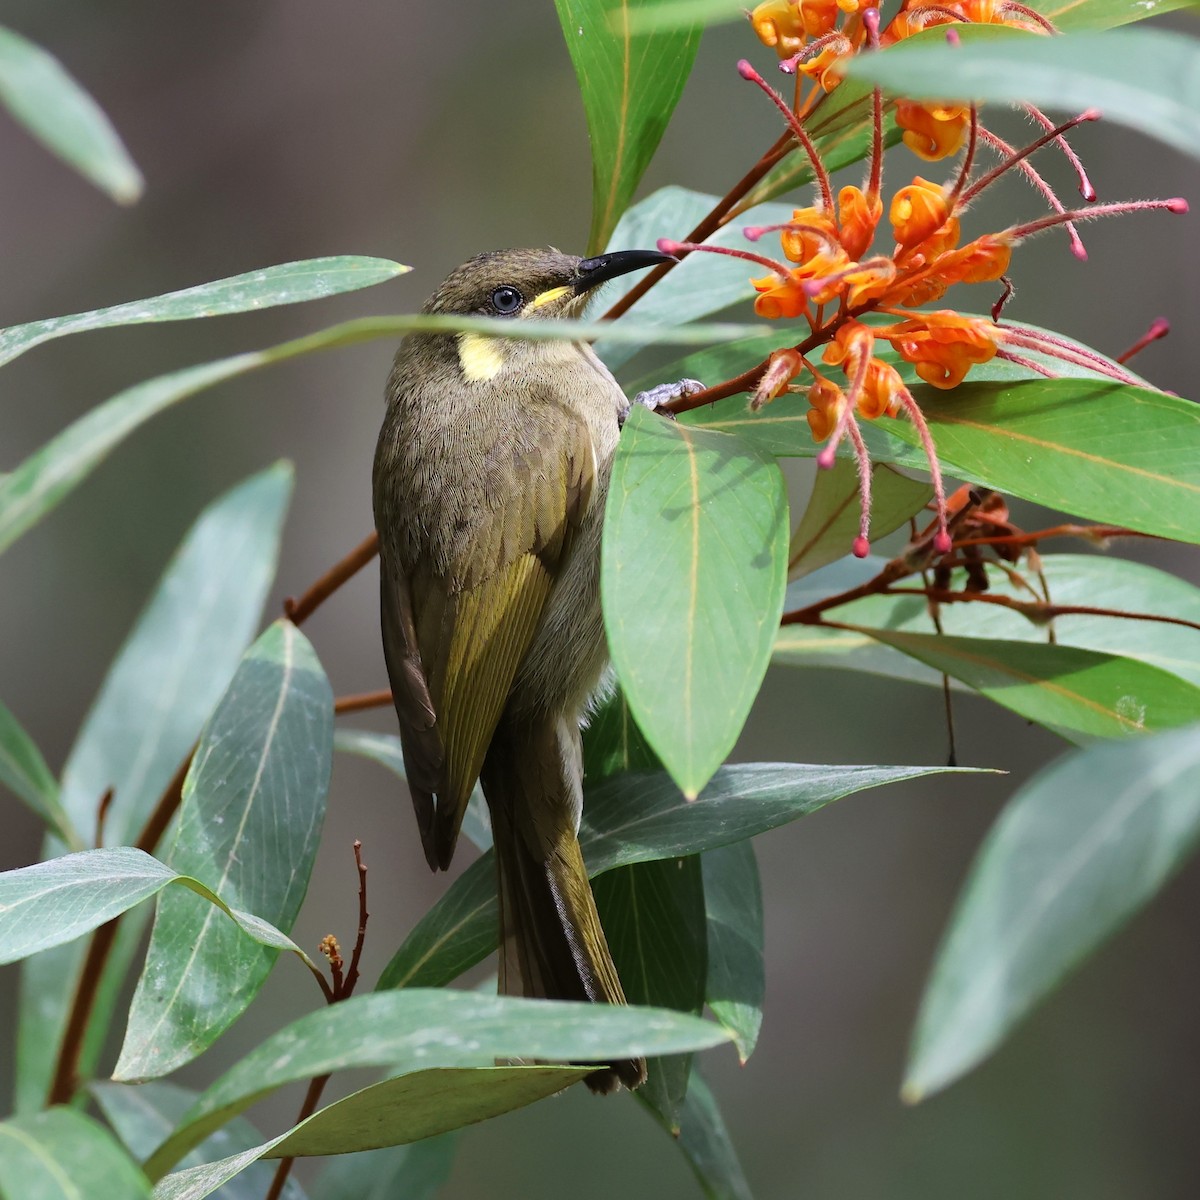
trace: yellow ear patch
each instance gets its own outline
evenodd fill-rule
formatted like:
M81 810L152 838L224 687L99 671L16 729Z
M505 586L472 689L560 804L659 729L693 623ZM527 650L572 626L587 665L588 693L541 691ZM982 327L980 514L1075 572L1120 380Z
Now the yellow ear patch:
M458 351L460 364L464 378L471 382L482 382L494 378L501 370L505 363L505 350L504 339L471 333L463 333L458 336Z
M554 301L570 293L573 290L567 286L558 286L538 294L528 305L528 310L536 309L546 304Z

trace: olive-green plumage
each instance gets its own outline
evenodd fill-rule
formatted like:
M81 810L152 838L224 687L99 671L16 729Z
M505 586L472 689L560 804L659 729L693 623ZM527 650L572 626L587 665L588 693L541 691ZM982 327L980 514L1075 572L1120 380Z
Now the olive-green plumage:
M375 520L380 537L382 630L409 782L426 857L434 870L449 866L471 789L479 778L492 815L501 909L500 990L512 994L624 1004L624 997L595 908L576 836L583 802L580 722L607 660L599 597L600 529L612 457L628 401L607 369L584 343L493 338L467 334L412 334L401 344L389 382L387 411L377 447L373 479ZM478 256L453 272L424 307L426 312L502 316L521 323L578 316L595 284L667 257L639 250L584 260L550 250L508 250ZM646 1063L639 1059L610 1064L587 1078L594 1091L643 1082Z

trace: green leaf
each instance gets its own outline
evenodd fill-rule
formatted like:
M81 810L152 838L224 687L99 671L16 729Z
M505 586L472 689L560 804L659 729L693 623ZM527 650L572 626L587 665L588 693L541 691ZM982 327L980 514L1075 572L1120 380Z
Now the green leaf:
M91 311L45 319L0 330L0 366L47 340L76 333L125 325L188 320L252 311L328 297L377 285L412 269L386 259L358 256L341 256L311 259L266 268L164 294Z
M1148 30L1071 34L1053 38L1007 30L1007 36L980 38L976 29L963 45L902 44L878 54L856 56L850 66L850 76L879 83L890 91L917 99L959 96L979 101L1024 102L1075 112L1094 106L1102 109L1103 116L1155 137L1185 153L1200 157L1200 42L1175 32Z
M0 874L0 964L16 961L75 939L135 906L172 883L179 883L228 915L242 932L260 945L294 952L307 964L311 960L288 937L260 917L232 908L204 883L173 870L141 850L131 847L116 847L74 853Z
M232 677L241 653L254 634L275 567L282 525L292 487L292 468L280 463L233 488L206 508L181 543L112 665L69 755L63 774L62 805L80 830L94 828L97 803L107 787L115 790L105 829L110 842L132 842L196 740L204 722ZM22 1109L39 1105L48 1085L83 952L81 947L66 947L38 957L22 969L17 1089ZM90 1074L113 1016L113 1006L140 939L140 920L124 921L101 981L80 1068ZM43 849L46 857L60 853L52 841Z
M600 917L628 1002L651 1005L700 1014L704 1004L707 961L704 890L699 857L693 856L632 864L598 877L593 889ZM649 1060L647 1080L637 1096L662 1115L669 1128L678 1131L681 1105L687 1092L692 1056L679 1055Z
M407 1200L433 1200L449 1178L458 1144L457 1134L449 1133L400 1146L342 1155L331 1162L322 1172L310 1193L313 1200L392 1200L401 1195Z
M51 151L118 203L129 204L139 199L143 189L144 179L103 111L52 55L9 29L0 27L0 99L17 121Z
M1099 555L1054 554L1040 559L1050 600L1061 605L1102 606L1118 612L1176 617L1200 624L1200 590L1171 574L1146 565ZM1166 670L1200 687L1200 631L1163 622L1090 615L1063 615L1054 619L1053 630L1059 644L1124 655ZM941 686L941 675L860 632L800 625L782 626L776 641L776 660L799 665L831 666L867 671ZM940 605L939 616L944 631L952 635L1043 642L1048 638L1046 627L1001 606L976 601ZM902 632L934 633L934 626L924 597L912 595L869 596L829 612L838 621ZM799 608L859 585L879 573L883 559L846 560L788 588L787 608ZM1029 603L1038 597L995 566L987 567L988 595ZM949 582L952 590L962 590L966 572L955 571Z
M662 764L649 746L634 720L627 701L619 688L615 688L591 717L583 733L585 783L589 788L610 776L632 770L662 770Z
M1158 0L1149 6L1142 0L1040 0L1033 8L1047 17L1061 30L1107 29L1185 8L1194 7L1194 0Z
M951 768L830 766L787 763L761 763L722 767L695 801L688 801L665 772L632 774L588 787L579 835L590 877L626 864L681 857L740 841L807 815L846 795L883 784L945 772ZM490 853L471 865L417 925L384 970L377 987L440 987L496 949L497 937L494 864Z
M708 1200L752 1200L751 1193L714 1096L698 1071L693 1071L687 1096L683 1103L677 1143Z
M157 1082L134 1086L111 1083L92 1084L89 1088L105 1118L135 1158L144 1160L162 1143L196 1100L197 1093L170 1083ZM206 1139L182 1161L185 1166L193 1166L259 1146L263 1137L245 1118L236 1118ZM218 1200L261 1200L270 1188L275 1167L265 1164L250 1165L242 1174L225 1184L219 1193ZM280 1200L305 1200L305 1193L292 1176L288 1178Z
M776 465L732 437L679 425L634 405L618 445L608 495L602 551L601 584L606 633L614 665L639 727L685 793L695 797L733 747L766 672L786 586L787 499L782 477Z
M126 389L81 417L0 480L0 552L5 549L63 500L122 440L150 418L179 401L233 377L310 353L419 330L433 332L469 331L539 341L589 340L600 336L649 344L702 344L714 340L739 338L761 330L755 326L724 324L696 324L678 327L644 327L630 322L618 328L611 323L552 321L520 322L443 314L419 314L346 322L317 333L268 348L168 373Z
M434 1196L449 1175L456 1138L447 1133L394 1148L389 1140L420 1137L419 1130L482 1120L545 1097L588 1074L586 1069L555 1067L509 1067L488 1069L421 1071L367 1088L321 1110L292 1129L267 1142L221 1160L179 1170L162 1178L154 1191L154 1200L201 1200L219 1190L222 1198L261 1158L304 1155L307 1147L328 1143L345 1146L383 1140L388 1150L346 1151L319 1178L315 1200L391 1200L400 1195L409 1200Z
M330 1105L296 1127L269 1151L269 1157L329 1155L412 1143L496 1116L552 1095L585 1077L592 1068L537 1065L418 1071L380 1082Z
M756 293L749 280L763 271L746 262L727 255L701 252L689 254L631 308L612 328L620 328L620 322L636 322L643 327L680 325L721 311L734 304L752 299ZM610 250L654 245L662 236L681 241L719 203L718 198L677 187L663 188L626 212L609 242ZM779 224L792 219L792 205L763 204L744 214L736 224L727 224L703 242L707 245L750 248L742 229L749 224ZM613 370L630 359L642 348L635 343L599 339L596 351ZM636 284L631 277L604 299L609 304Z
M90 827L100 795L110 786L115 792L106 824L107 844L131 843L181 763L192 748L204 722L227 687L245 647L254 634L275 570L283 524L294 483L291 464L279 463L234 487L205 509L180 544L111 667L72 748L63 772L63 804L81 829Z
M966 479L1052 508L1147 533L1195 543L1200 541L1200 406L1182 398L1147 389L1083 379L1048 379L1013 384L971 383L948 393L927 386L913 392L929 422L942 464ZM880 422L888 432L915 446L918 440L911 424L885 418Z
M656 31L731 22L735 20L745 20L747 10L735 0L658 0L631 11L629 23L631 30L636 33Z
M0 1123L0 1196L7 1200L134 1200L150 1197L150 1186L145 1176L102 1126L80 1113L59 1107L43 1112L16 1117Z
M904 1099L914 1102L949 1084L984 1059L1065 975L1161 888L1195 847L1200 831L1200 724L1122 743L1103 743L1066 755L1035 776L1010 800L979 852L938 955L921 1007L904 1088Z
M416 989L359 996L308 1014L266 1039L204 1092L191 1113L146 1166L154 1179L212 1130L285 1083L344 1069L387 1065L402 1076L439 1068L492 1067L495 1059L531 1059L591 1063L646 1054L682 1052L720 1044L726 1036L716 1025L686 1014L653 1009L547 1001L435 989ZM410 1098L406 1106L419 1114L423 1105ZM460 1084L468 1093L474 1086L468 1073ZM418 1138L439 1130L426 1128Z
M860 486L856 464L838 459L830 470L817 470L809 502L789 544L788 578L798 578L847 555L858 533L860 516ZM892 532L925 507L934 495L931 485L909 478L887 463L873 463L871 470L870 535L873 541Z
M0 703L0 783L6 786L49 826L51 831L72 849L82 849L83 842L60 804L58 785L38 748L7 707Z
M579 84L587 117L593 164L593 213L588 252L597 253L606 244L660 141L688 77L699 43L699 28L634 34L631 27L632 14L656 0L556 0L558 15Z
M747 840L710 850L701 857L707 921L708 967L705 998L716 1019L732 1035L743 1065L754 1050L761 1025L765 989L763 912L760 879L753 845Z
M222 896L285 930L290 930L306 891L324 817L332 756L333 694L308 640L288 621L277 621L250 647L202 736L185 783L176 835L167 860L174 869L205 881ZM162 1075L199 1055L244 1011L265 981L277 956L274 950L245 941L207 907L172 892L160 900L144 968L132 1001L125 1038L113 1078L131 1080Z
M1200 688L1169 673L1133 659L1055 644L858 629L979 691L997 703L1071 740L1123 736L1174 727L1200 718Z

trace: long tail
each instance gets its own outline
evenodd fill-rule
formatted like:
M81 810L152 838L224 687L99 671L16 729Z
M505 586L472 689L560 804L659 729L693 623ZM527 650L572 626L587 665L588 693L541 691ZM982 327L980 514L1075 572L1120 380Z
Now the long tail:
M499 985L503 994L616 1004L626 1001L594 903L576 833L582 804L582 757L578 730L564 720L503 721L490 747L481 778L491 814L498 872L501 925ZM632 1089L645 1081L646 1061L640 1058L610 1063L585 1079L592 1091L610 1092L621 1083Z

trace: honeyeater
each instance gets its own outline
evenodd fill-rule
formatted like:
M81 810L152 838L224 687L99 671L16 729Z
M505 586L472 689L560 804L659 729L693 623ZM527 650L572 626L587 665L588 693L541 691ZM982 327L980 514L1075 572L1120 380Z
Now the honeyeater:
M589 345L575 341L502 338L481 333L409 334L396 354L373 471L374 514L380 542L382 634L410 789L426 858L433 870L449 867L472 787L480 780L492 819L500 905L499 988L505 994L613 1003L626 1002L591 893L577 835L582 808L581 724L607 661L599 592L601 526L612 459L629 400ZM669 259L658 251L624 251L585 259L548 249L514 249L481 254L454 271L424 306L424 313L501 317L521 326L579 316L593 288L611 278ZM595 1092L637 1086L646 1078L643 1058L602 1064L586 1081Z

